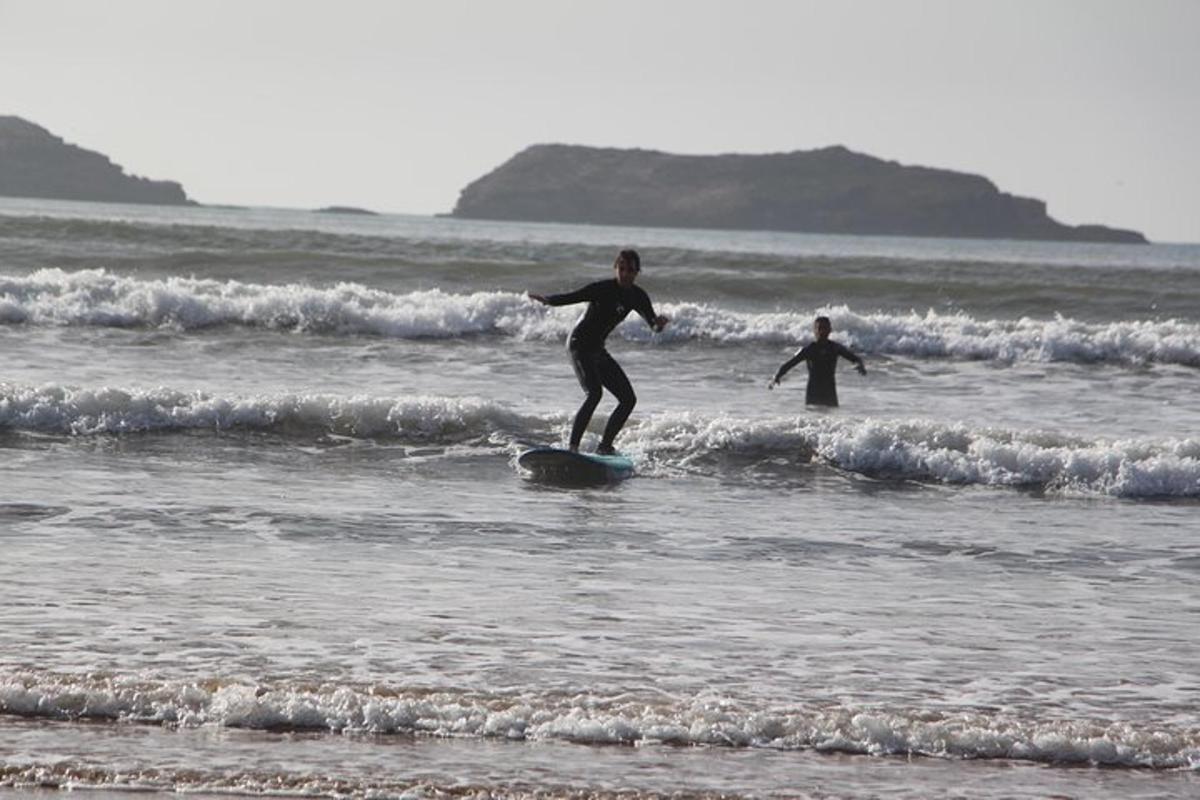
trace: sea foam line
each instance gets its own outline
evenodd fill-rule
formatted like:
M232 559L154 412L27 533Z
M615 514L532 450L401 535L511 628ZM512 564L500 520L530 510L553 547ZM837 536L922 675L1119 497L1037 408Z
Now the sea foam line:
M668 476L680 468L704 467L707 462L729 456L750 460L800 455L847 471L887 479L1034 489L1058 494L1134 498L1200 498L1200 440L1192 438L1114 439L1063 436L1054 432L983 427L923 419L891 419L808 416L741 417L725 414L667 412L636 419L622 432L621 447L637 459L639 475ZM447 443L487 439L511 450L521 441L545 441L563 433L565 414L521 413L497 402L476 397L336 395L280 393L226 396L161 387L152 389L82 388L57 385L27 386L0 384L0 428L73 436L202 430L248 430L300 436L331 435Z
M399 338L444 337L523 330L535 320L532 303L512 293L484 292L462 295L433 290L395 294L348 282L322 288L296 284L270 285L180 277L147 280L114 274L102 269L72 271L45 268L25 277L0 277L0 322L34 324L137 328L158 327L193 330L225 325L238 325L288 331L375 335Z
M272 285L190 278L143 279L110 273L102 269L75 271L43 269L24 277L0 276L0 323L192 330L228 325L307 333L380 336L392 338L448 338L475 335L497 335L529 340L562 341L580 314L580 307L543 308L519 293L498 291L451 293L436 289L396 294L348 282L322 288L298 284ZM635 318L619 328L616 335L637 340L795 345L809 339L812 317L819 312L831 317L840 340L869 354L985 360L1140 363L1153 362L1200 366L1200 324L1174 320L1128 320L1094 324L1066 318L978 319L960 312L863 313L842 305L801 311L739 312L709 304L664 302L660 307L673 321L663 333L655 335Z
M0 759L0 788L33 789L39 796L49 789L96 789L228 796L329 798L339 800L350 798L369 798L373 800L561 800L737 800L744 796L727 792L685 791L662 792L627 788L610 789L539 783L474 782L467 784L452 778L441 784L423 775L406 779L385 774L365 776L315 774L309 770L290 772L280 768L229 770L165 767L110 767L87 761L24 762L8 766ZM791 794L797 800L808 800L813 795Z
M402 437L421 440L458 440L500 432L540 428L544 420L519 414L499 403L479 398L424 395L394 397L280 393L222 397L197 390L188 392L162 387L152 389L82 388L58 385L28 386L0 384L0 427L56 434L85 435L196 430L247 430L335 434L359 437Z
M660 695L514 692L510 694L352 684L255 684L214 679L190 682L95 674L84 676L13 671L0 674L0 713L47 719L128 721L186 726L210 725L261 730L314 730L536 740L560 740L586 744L635 744L640 742L792 750L810 749L873 755L921 755L943 757L1004 759L1146 768L1196 768L1200 763L1200 731L1163 725L1106 720L1041 719L991 712L836 706L756 707L714 696L668 699Z
M1051 432L981 428L929 420L850 419L801 416L753 418L685 413L655 414L628 428L622 439L622 447L651 463L640 467L645 474L657 465L669 472L671 468L701 465L713 456L738 455L742 460L801 454L846 471L882 478L986 486L1031 488L1067 495L1127 497L1200 497L1200 440L1190 438L1154 440L1067 437Z

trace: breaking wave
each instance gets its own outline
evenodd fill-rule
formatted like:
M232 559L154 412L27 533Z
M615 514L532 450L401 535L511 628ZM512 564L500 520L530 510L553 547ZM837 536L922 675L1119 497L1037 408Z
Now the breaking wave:
M732 456L742 464L797 454L848 472L886 479L1033 489L1061 495L1200 498L1200 439L1093 439L1064 436L1050 432L981 428L929 420L839 419L804 417L776 417L756 419L688 414L650 416L623 435L622 446L632 451L639 449L663 468L702 466Z
M349 282L323 287L298 284L274 285L192 278L139 279L99 270L66 271L46 268L28 276L0 278L0 324L15 324L199 330L220 326L241 326L299 333L378 336L403 339L497 335L529 340L561 341L581 312L578 307L542 308L518 293L503 291L456 293L436 289L403 293L388 292ZM1131 320L1097 323L1065 318L982 319L955 312L863 313L844 305L793 312L742 312L702 303L667 303L660 308L674 320L657 341L792 345L807 340L814 313L830 315L840 340L866 353L923 358L955 358L976 360L1141 363L1148 362L1200 366L1200 324L1176 320ZM618 336L645 341L655 335L635 320L620 327Z
M85 435L210 430L214 431L245 430L308 435L332 434L368 438L398 437L426 441L456 441L487 436L493 432L540 429L540 418L523 416L498 403L477 398L450 398L424 395L397 397L348 397L318 394L274 394L228 397L162 388L145 390L112 388L84 389L53 385L23 387L0 384L0 428L68 435Z
M99 674L83 676L15 671L0 674L0 713L56 720L97 720L191 726L209 725L272 731L310 730L335 732L566 741L585 744L657 743L790 750L812 750L871 755L915 755L1166 769L1195 768L1200 764L1200 731L1163 724L1097 719L1036 719L995 711L948 711L849 705L758 707L714 696L675 698L635 691L620 694L515 692L499 693L362 684L252 683L226 680L168 681Z
M682 470L741 473L747 465L787 458L795 469L808 469L811 461L848 472L884 479L1031 489L1055 494L1133 498L1200 498L1200 439L1109 439L1064 436L1053 432L974 427L952 422L811 416L742 417L681 412L648 416L630 424L622 436L621 447L636 459L640 475L668 478ZM169 389L76 388L57 385L35 387L0 384L0 429L73 436L186 431L261 431L290 437L335 435L439 443L483 441L514 453L520 442L553 440L563 434L564 414L523 413L488 399L422 395L393 397L308 394L215 395Z

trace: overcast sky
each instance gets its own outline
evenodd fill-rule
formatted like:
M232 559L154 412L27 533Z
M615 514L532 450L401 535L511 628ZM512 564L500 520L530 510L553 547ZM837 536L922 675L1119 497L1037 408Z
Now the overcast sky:
M0 0L0 113L22 116L81 146L102 152L134 174L179 181L200 202L305 207L340 204L411 213L448 212L464 186L532 143L559 142L695 153L792 151L839 144L883 158L985 174L1003 190L1046 200L1053 217L1070 224L1089 222L1139 229L1156 241L1200 241L1200 0L824 0L740 0L719 3L706 0L448 0L303 2L296 0Z

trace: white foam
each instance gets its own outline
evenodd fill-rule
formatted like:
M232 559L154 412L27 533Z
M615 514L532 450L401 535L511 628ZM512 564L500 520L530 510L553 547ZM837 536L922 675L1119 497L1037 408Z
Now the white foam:
M153 389L79 388L51 384L35 387L0 384L0 426L41 432L80 435L200 429L297 430L365 437L397 436L433 440L485 435L497 430L512 431L540 423L539 419L524 417L496 402L474 397L460 398L423 395L392 397L278 393L243 396L219 396L197 391L185 392L162 387Z
M882 478L1007 487L1028 487L1055 493L1123 497L1200 497L1200 439L1118 439L1067 437L1044 431L975 427L953 422L812 416L745 417L677 412L651 415L632 422L622 434L621 447L638 459L640 475L669 475L672 469L693 466L715 456L767 457L803 454L844 470ZM242 429L282 433L327 434L447 442L486 437L508 447L522 439L543 436L563 423L562 415L521 414L500 403L480 398L421 395L394 397L280 393L224 396L170 389L79 388L50 384L37 387L0 384L0 427L67 435Z
M1032 719L1014 715L966 711L950 713L916 709L857 708L852 706L756 708L710 697L668 699L658 696L577 694L504 694L362 685L255 684L217 681L188 682L99 675L83 676L0 672L0 713L52 719L96 719L196 726L207 725L267 730L294 729L566 741L594 744L657 742L691 745L825 750L878 755L906 754L1095 764L1124 767L1189 768L1200 766L1200 732L1163 725L1100 720Z
M1200 366L1200 325L1175 320L1155 321L1130 320L1105 323L1086 323L1059 316L1049 319L979 319L963 313L941 313L931 310L924 313L861 313L844 306L819 308L810 313L735 313L700 305L666 306L674 321L667 334L677 338L707 338L726 343L748 342L797 343L811 339L811 321L816 313L829 316L840 341L865 352L918 357L946 357L977 360L1099 362L1139 363L1150 361Z
M524 317L533 320L534 310L528 300L512 293L488 292L455 295L433 290L398 295L347 282L324 288L301 285L267 285L176 277L148 280L116 275L101 269L70 272L44 268L27 277L0 279L0 320L55 325L86 325L124 327L169 327L188 330L224 325L243 325L262 328L330 333L370 334L397 337L432 337L503 331L522 327Z
M1155 440L1070 438L1042 431L1014 431L924 420L853 419L797 416L753 418L678 413L654 415L627 429L622 438L622 447L664 467L688 466L715 454L768 455L806 453L840 469L886 478L995 486L1032 487L1055 493L1125 497L1200 497L1200 440L1188 438Z
M580 314L580 307L543 308L517 292L486 291L461 294L432 290L397 294L347 282L323 288L298 284L270 285L176 277L152 280L116 275L103 270L66 271L46 268L24 277L0 277L0 323L126 327L167 327L188 331L226 324L290 331L411 338L493 334L532 340L562 340ZM719 343L797 344L808 339L814 312L830 316L840 340L867 353L966 359L1137 363L1150 361L1200 366L1200 324L1171 320L1131 320L1092 324L1062 317L1050 319L978 319L962 313L862 313L843 306L788 312L750 313L696 303L660 304L673 323L657 338L667 341L711 341ZM654 335L636 318L619 328L616 335L644 341Z

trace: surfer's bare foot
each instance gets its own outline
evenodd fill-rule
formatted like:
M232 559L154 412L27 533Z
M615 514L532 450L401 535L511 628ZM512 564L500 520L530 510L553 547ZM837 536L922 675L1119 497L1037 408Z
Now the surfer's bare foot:
M595 452L600 455L613 455L615 452L613 445L601 443L597 447Z

